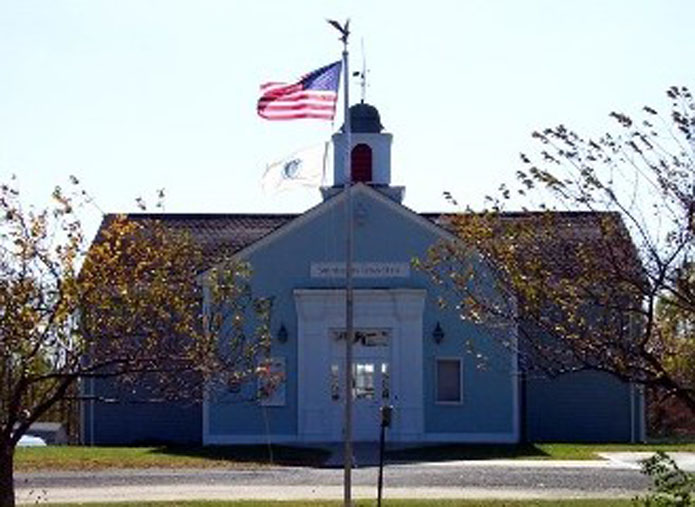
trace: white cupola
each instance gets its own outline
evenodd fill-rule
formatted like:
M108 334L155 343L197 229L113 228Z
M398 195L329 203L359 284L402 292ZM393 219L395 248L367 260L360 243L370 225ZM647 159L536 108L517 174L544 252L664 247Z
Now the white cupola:
M392 134L382 132L383 128L378 110L374 106L361 102L350 107L350 154L351 182L356 183L363 183L371 186L399 202L403 201L404 187L391 187L391 152ZM325 199L332 196L345 185L347 177L345 168L347 136L344 124L340 131L332 136L334 153L334 168L333 187L323 188L322 192Z

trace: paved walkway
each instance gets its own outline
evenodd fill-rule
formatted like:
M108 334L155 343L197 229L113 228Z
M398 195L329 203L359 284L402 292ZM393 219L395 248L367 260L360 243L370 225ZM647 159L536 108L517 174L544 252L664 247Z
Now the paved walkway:
M451 466L500 466L537 467L556 467L560 468L593 467L599 468L616 466L633 469L642 469L639 462L650 457L655 453L649 452L603 452L597 454L604 459L596 460L533 460L511 459L487 459L446 461L427 463L428 465ZM379 445L374 443L354 443L353 448L354 463L356 468L379 465ZM668 452L669 456L674 459L679 467L683 470L695 473L695 452ZM336 444L331 450L331 455L326 462L325 466L331 468L342 468L344 464L344 446Z
M640 461L644 460L652 456L654 452L603 452L598 454L605 459L623 466L640 469ZM691 452L682 452L676 451L667 453L676 463L682 470L690 472L695 472L695 453Z
M223 470L141 471L120 471L17 474L17 501L23 504L67 502L154 501L206 499L295 500L342 499L342 494L342 448L337 450L331 459L334 469L316 469L284 467L275 469L246 471ZM385 498L522 499L582 498L630 498L646 489L649 481L637 471L639 460L648 457L651 453L602 453L603 460L561 461L537 460L467 460L395 465L389 465L386 471L387 484ZM378 458L378 446L356 445L355 450L357 468L353 477L353 497L374 499ZM695 471L695 453L671 453L683 469Z

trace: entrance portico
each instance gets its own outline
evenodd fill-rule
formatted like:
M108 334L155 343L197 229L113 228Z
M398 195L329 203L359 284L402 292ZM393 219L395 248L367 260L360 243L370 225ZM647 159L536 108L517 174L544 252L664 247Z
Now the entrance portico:
M379 406L387 404L394 405L395 413L390 439L398 441L417 441L423 439L424 425L422 360L423 313L426 291L422 289L397 288L393 289L355 289L355 338L353 370L354 436L355 441L377 441L379 433ZM298 440L303 442L342 441L343 427L344 389L342 385L344 367L345 291L336 289L296 289L294 295L298 319Z

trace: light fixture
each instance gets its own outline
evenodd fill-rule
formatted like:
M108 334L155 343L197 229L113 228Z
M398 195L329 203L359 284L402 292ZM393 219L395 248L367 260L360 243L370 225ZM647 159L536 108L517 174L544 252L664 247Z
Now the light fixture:
M288 333L287 329L284 324L285 323L282 323L277 333L277 338L278 342L282 343L286 343L288 339Z
M440 344L443 341L445 334L439 322L437 322L435 327L432 333L432 337L436 344Z

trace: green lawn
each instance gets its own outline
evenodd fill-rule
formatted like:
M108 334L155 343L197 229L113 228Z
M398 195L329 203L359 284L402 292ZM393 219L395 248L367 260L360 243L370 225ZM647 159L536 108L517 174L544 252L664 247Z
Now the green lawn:
M87 470L113 468L210 468L214 467L237 468L254 468L270 465L298 465L319 466L327 459L328 452L320 449L279 446L272 446L272 461L267 445L238 445L234 446L189 447L104 447L58 446L18 448L15 459L15 469L22 472L53 469L72 470ZM695 443L663 444L588 444L548 443L544 444L510 445L446 445L396 450L387 452L387 461L434 461L476 459L540 459L573 460L597 459L596 452L609 451L695 451Z
M516 445L484 445L456 444L407 449L389 452L388 459L402 461L435 461L458 460L495 459L527 459L550 460L580 460L601 459L596 453L611 451L686 451L695 452L695 442L688 443L668 444L589 444L567 443L547 443Z
M297 448L285 446L274 446L269 450L268 446L260 445L188 447L112 447L58 446L17 448L15 458L15 470L22 472L57 469L66 470L89 470L113 468L236 468L245 469L271 465L301 465L318 466L326 460L329 454L326 450L307 448Z
M458 500L386 500L381 504L387 507L432 507L436 506L451 507L548 507L554 506L561 507L626 507L634 504L629 500L591 500ZM92 507L221 507L225 506L236 507L260 507L264 506L291 507L307 506L312 507L337 507L342 505L342 501L240 501L236 502L218 501L189 501L185 502L160 502L67 504L49 504L53 507L76 507L80 505ZM356 505L360 507L376 506L376 500L357 500Z
M584 444L558 443L536 444L537 447L551 459L595 459L598 457L596 453L614 451L621 452L662 451L666 452L681 451L695 452L695 442L691 441L689 442L675 443L629 444Z

